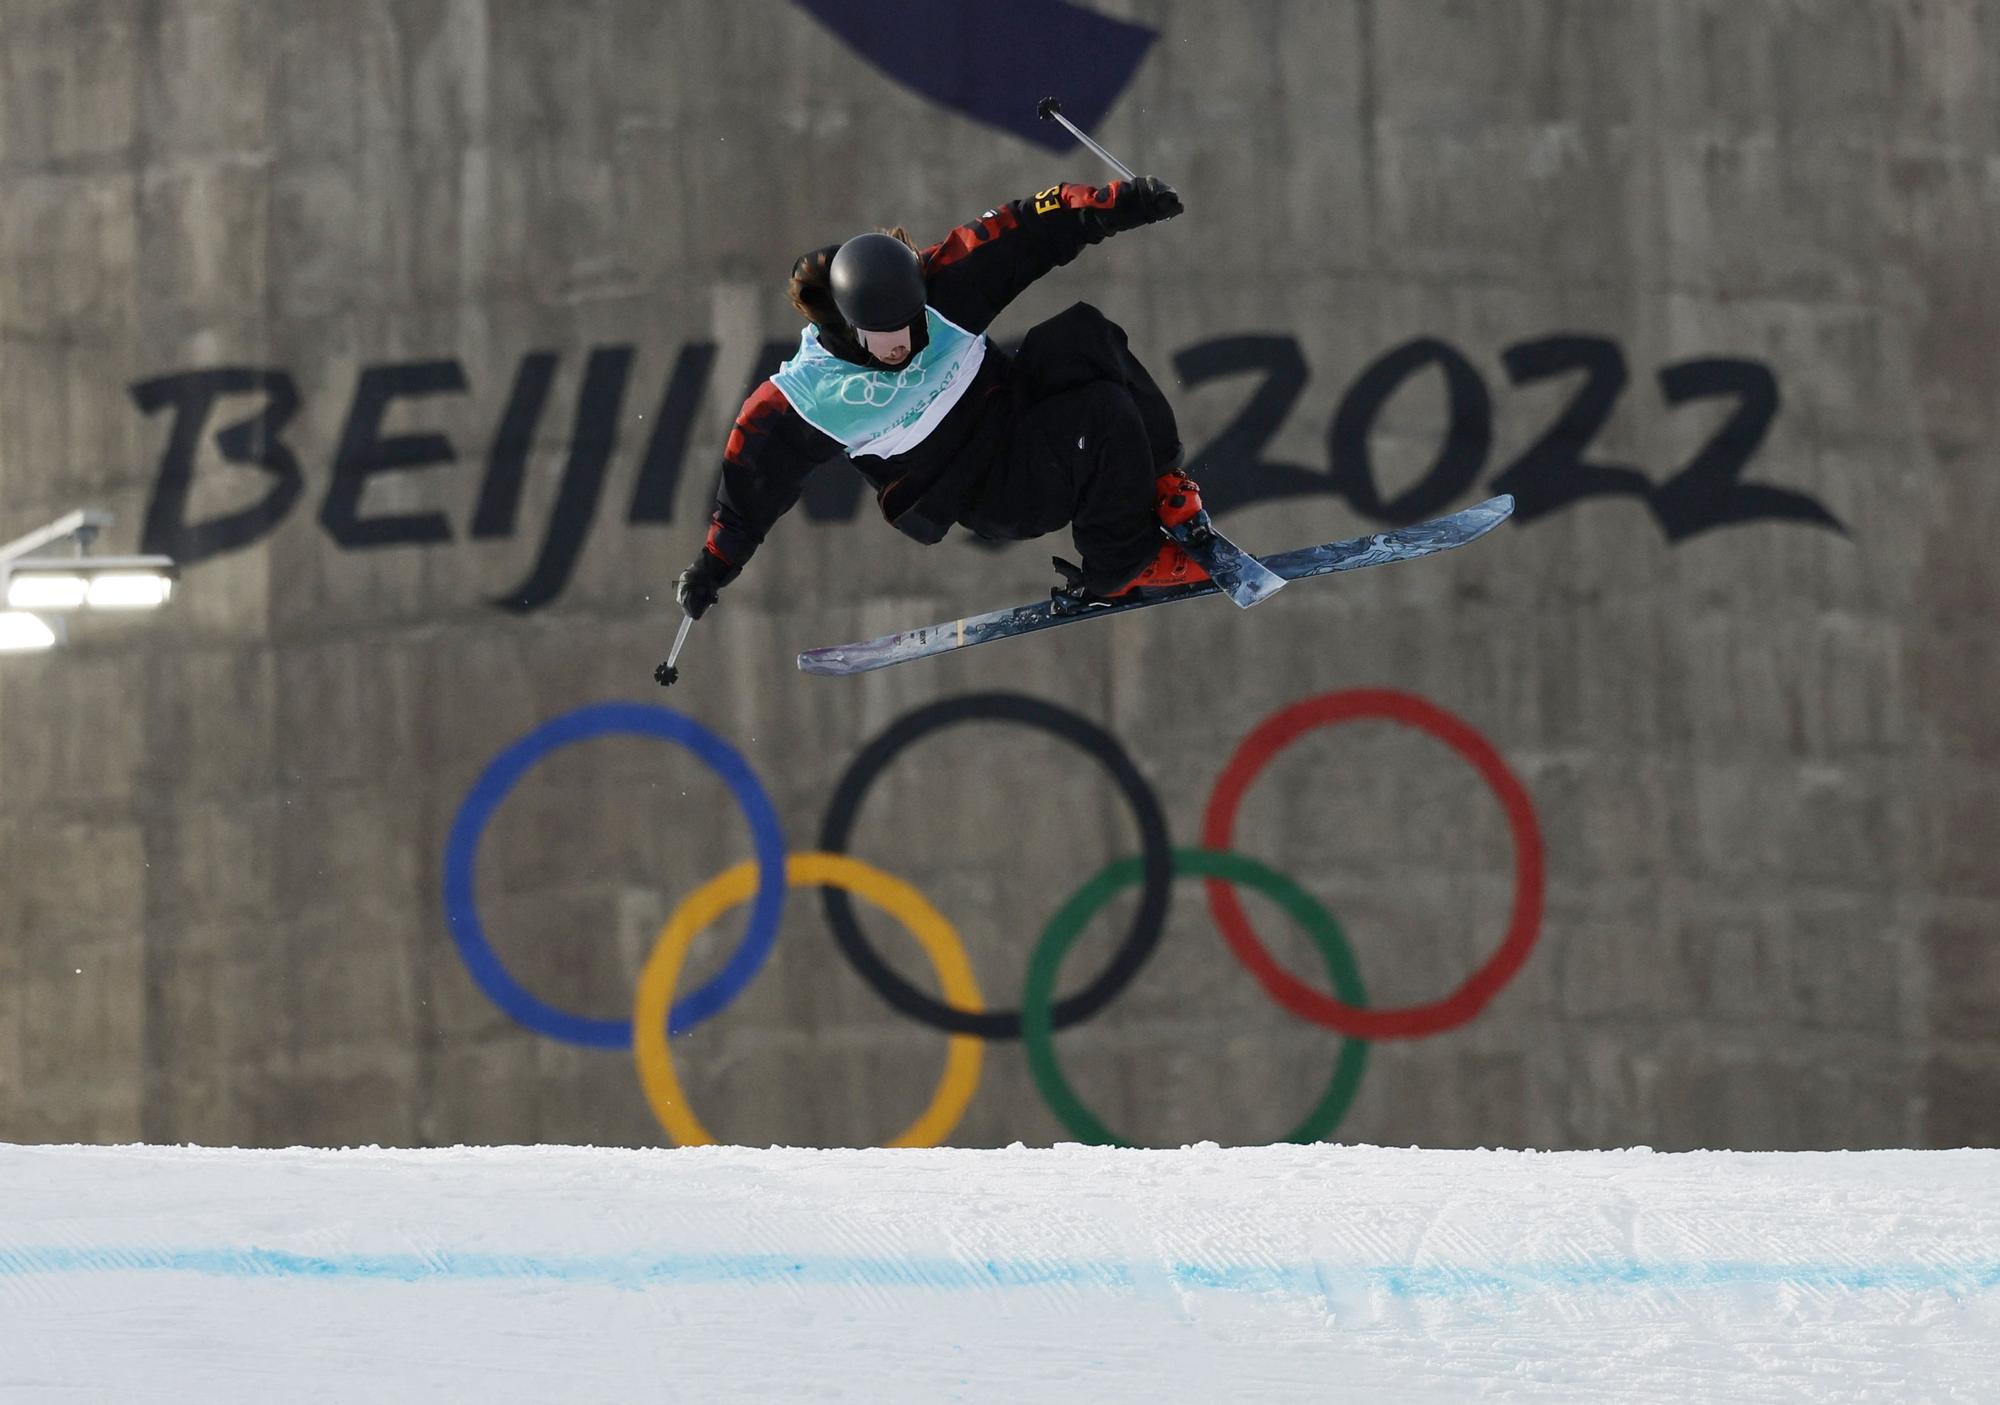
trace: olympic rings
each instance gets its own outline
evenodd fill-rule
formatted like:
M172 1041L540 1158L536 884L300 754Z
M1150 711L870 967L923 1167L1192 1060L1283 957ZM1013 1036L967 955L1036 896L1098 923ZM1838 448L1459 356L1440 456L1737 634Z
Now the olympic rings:
M444 897L450 933L475 982L503 1011L528 1029L579 1044L632 1050L645 1096L669 1136L685 1145L711 1139L686 1103L668 1052L668 1035L687 1031L731 1002L762 967L775 943L787 887L817 885L839 949L888 1004L950 1035L944 1076L925 1110L893 1145L935 1145L951 1134L975 1093L986 1038L1022 1038L1035 1084L1063 1123L1088 1141L1119 1141L1064 1082L1053 1049L1054 1033L1102 1009L1130 983L1160 940L1175 873L1202 877L1212 913L1229 948L1284 1009L1345 1036L1329 1087L1290 1137L1301 1141L1326 1135L1348 1111L1365 1065L1367 1041L1420 1036L1456 1027L1477 1015L1523 965L1540 934L1545 880L1542 842L1531 799L1495 749L1468 724L1413 694L1356 689L1309 698L1283 709L1253 729L1226 763L1204 810L1203 849L1175 849L1157 796L1119 743L1099 726L1055 704L1012 693L973 694L937 702L902 716L864 748L840 779L823 824L821 851L786 857L776 812L747 763L727 742L690 719L656 704L608 703L581 708L545 723L505 749L478 777L451 826L444 862ZM1500 799L1513 838L1516 892L1501 946L1461 986L1439 1002L1394 1009L1371 1009L1340 925L1291 880L1230 849L1237 811L1249 786L1278 752L1313 728L1361 719L1392 720L1442 740L1475 768ZM633 1020L594 1020L545 1005L514 981L488 943L475 906L477 845L499 804L533 765L563 745L612 733L651 736L685 747L729 785L750 824L755 856L690 893L662 929L640 978ZM1046 731L1083 749L1109 772L1137 818L1142 851L1102 869L1048 921L1031 959L1021 1011L987 1011L955 928L908 884L843 853L870 785L903 748L936 730L975 719L1016 722ZM1269 895L1306 929L1327 961L1334 994L1321 993L1282 969L1260 943L1230 885L1246 883ZM1051 1001L1062 959L1092 916L1116 891L1137 883L1143 892L1129 930L1103 971L1078 993ZM937 970L943 999L934 999L896 974L873 949L855 918L850 893L881 907L910 930ZM745 937L716 976L676 1003L672 994L688 947L699 930L755 894Z
M1066 1127L1087 1143L1130 1146L1086 1108L1065 1079L1056 1060L1049 1003L1062 958L1111 894L1140 880L1140 861L1126 858L1102 869L1051 919L1032 957L1023 998L1023 1045L1034 1078L1047 1103ZM1351 950L1337 922L1296 883L1244 855L1177 848L1173 853L1176 872L1255 887L1281 904L1310 935L1325 959L1335 989L1350 1005L1365 1005L1365 990ZM1329 1087L1302 1122L1282 1140L1299 1143L1317 1142L1336 1127L1352 1103L1366 1065L1367 1043L1348 1036L1343 1042Z
M913 365L894 375L878 372L858 372L847 375L841 380L838 397L844 404L881 408L892 404L904 390L923 384L928 370L920 365ZM876 399L878 389L883 392L883 399Z
M686 997L671 1013L675 1032L691 1029L733 1001L757 973L775 944L785 893L785 844L773 804L745 759L723 739L685 716L657 705L605 703L583 707L549 720L507 748L483 771L460 808L446 844L444 887L448 928L472 977L495 1004L523 1026L553 1038L591 1047L627 1048L634 1036L629 1022L579 1016L543 1002L522 987L503 966L484 934L475 899L475 872L479 840L500 803L532 766L559 747L604 736L624 734L656 737L686 747L730 786L749 821L760 879L749 925L740 947L709 982Z
M691 893L664 925L639 979L633 1018L635 1059L644 1091L661 1124L678 1145L712 1144L714 1140L690 1109L674 1069L663 1020L686 950L699 931L750 895L758 875L757 866L746 861ZM785 866L789 886L822 885L855 893L899 919L924 948L947 995L963 1009L980 1010L983 1001L956 929L910 885L852 857L823 853L793 854ZM963 1034L950 1037L944 1075L930 1105L889 1147L927 1147L939 1145L959 1122L978 1085L984 1046L978 1037Z
M971 720L1009 721L1044 730L1079 747L1107 769L1135 812L1145 865L1142 898L1128 934L1105 968L1084 990L1055 1003L1053 1020L1059 1030L1087 1018L1108 1004L1136 975L1161 938L1171 893L1172 855L1166 822L1157 797L1115 737L1073 712L1024 695L997 692L966 695L933 703L906 715L865 748L839 780L822 828L821 851L843 854L868 787L900 750L934 731ZM844 893L830 887L823 894L827 918L840 950L886 1002L906 1015L944 1031L1008 1040L1021 1037L1022 1016L1014 1011L975 1013L938 1001L900 977L872 948Z
M1351 1037L1378 1039L1421 1037L1455 1027L1474 1018L1522 966L1538 938L1542 918L1545 879L1542 840L1528 793L1489 742L1463 721L1413 694L1387 690L1359 690L1321 695L1296 703L1267 719L1245 738L1224 768L1206 809L1202 843L1212 850L1229 850L1237 811L1248 785L1277 752L1314 728L1363 719L1388 719L1437 737L1469 762L1493 789L1506 814L1515 850L1515 900L1507 932L1493 955L1450 995L1428 1004L1386 1009L1364 1009L1306 986L1280 967L1258 940L1238 900L1225 883L1212 878L1205 883L1211 911L1227 943L1276 1001L1297 1015Z

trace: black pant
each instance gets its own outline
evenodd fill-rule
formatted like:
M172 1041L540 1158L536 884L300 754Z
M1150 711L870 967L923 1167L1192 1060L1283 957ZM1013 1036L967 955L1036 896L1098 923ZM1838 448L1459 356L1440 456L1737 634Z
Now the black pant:
M1172 407L1128 346L1124 331L1089 304L1078 303L1029 331L1012 367L1011 407L988 471L959 522L984 537L1003 540L1028 539L1070 525L1090 590L1109 593L1125 585L1153 556L1161 543L1154 488L1156 477L1179 463L1181 446Z

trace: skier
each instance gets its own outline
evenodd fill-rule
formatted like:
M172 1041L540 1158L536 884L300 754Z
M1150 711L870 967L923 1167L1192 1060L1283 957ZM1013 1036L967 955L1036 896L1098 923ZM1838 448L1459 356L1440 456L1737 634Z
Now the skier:
M813 467L845 452L875 491L884 518L920 543L935 544L957 523L988 539L1025 540L1070 525L1082 568L1057 559L1070 598L1087 605L1138 591L1203 581L1209 574L1161 531L1201 512L1198 486L1180 470L1182 450L1173 411L1114 323L1081 301L1030 330L1012 357L985 337L987 326L1032 282L1108 236L1182 213L1178 192L1154 177L1100 187L1065 182L991 211L922 251L899 229L862 235L802 255L791 272L791 302L808 321L797 353L749 396L735 422L704 547L677 581L677 600L690 618L701 618L796 499Z

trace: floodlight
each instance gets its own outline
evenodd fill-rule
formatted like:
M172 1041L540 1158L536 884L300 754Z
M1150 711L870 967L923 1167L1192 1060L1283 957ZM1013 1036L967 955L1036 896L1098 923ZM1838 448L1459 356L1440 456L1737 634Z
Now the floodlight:
M122 570L99 573L88 580L86 602L89 609L139 609L156 608L164 604L171 595L172 583L171 577L162 572Z
M71 610L83 607L88 595L90 583L82 576L66 571L62 573L9 574L5 604L12 610Z
M78 610L140 611L159 607L170 599L178 566L167 556L92 557L86 553L101 528L111 522L108 513L80 510L0 547L0 604L7 613L0 613L0 649L42 649L59 642L63 633L29 611L68 612ZM33 555L68 538L75 542L74 556Z
M57 641L55 633L48 624L34 614L10 610L0 612L0 652L24 652L45 650L53 647Z
M10 608L50 610L154 608L169 600L176 569L170 558L162 557L23 558L10 563L0 562L0 571L6 581L6 603Z

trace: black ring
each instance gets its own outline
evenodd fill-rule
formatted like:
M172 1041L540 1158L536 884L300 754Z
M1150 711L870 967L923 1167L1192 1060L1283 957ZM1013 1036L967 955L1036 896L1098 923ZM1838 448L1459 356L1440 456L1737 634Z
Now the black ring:
M1084 1020L1113 1000L1133 979L1160 940L1171 895L1174 864L1166 820L1158 798L1116 738L1089 720L1055 704L1016 693L967 694L927 705L895 721L856 757L837 785L823 825L819 849L842 855L869 786L900 750L936 730L973 720L1013 722L1044 730L1081 748L1109 771L1134 812L1141 835L1143 863L1142 897L1128 934L1103 971L1085 988L1053 1005L1053 1027L1060 1029ZM1019 1039L1023 1029L1019 1010L970 1012L937 1000L910 984L881 959L860 927L848 894L829 886L822 890L827 918L840 950L863 978L895 1009L937 1029L993 1039Z

